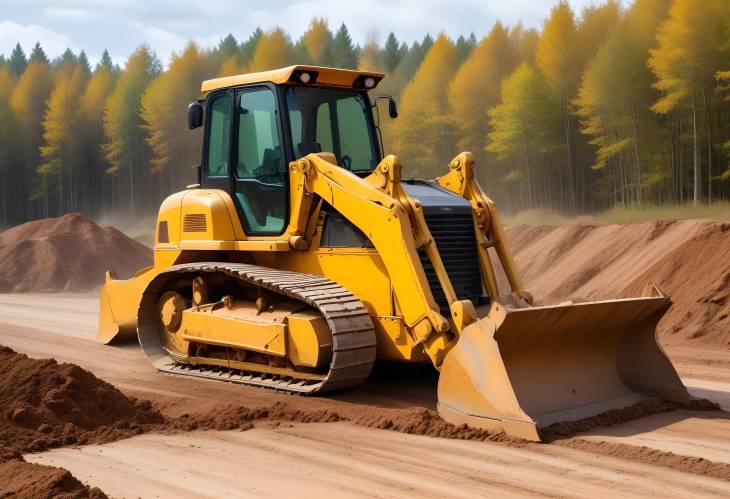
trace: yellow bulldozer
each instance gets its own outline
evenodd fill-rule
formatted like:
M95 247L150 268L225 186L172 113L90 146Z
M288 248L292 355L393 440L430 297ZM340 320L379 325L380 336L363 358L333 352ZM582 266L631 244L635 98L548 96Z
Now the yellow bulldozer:
M370 97L384 74L300 65L281 69L204 81L200 98L188 107L188 128L203 127L203 150L198 183L165 199L158 213L154 241L154 265L123 281L108 274L100 295L99 341L106 343L122 338L137 338L150 361L161 371L310 394L354 387L366 380L376 360L432 364L438 371L438 412L446 421L499 431L527 439L540 440L540 429L557 422L586 418L652 397L686 403L689 394L656 339L656 324L670 305L670 299L651 283L640 298L535 306L520 281L495 207L475 181L473 156L467 151L456 156L436 180L403 179L399 157L382 154L377 103L385 98L391 119L398 115L392 97ZM511 289L499 289L497 275L500 266Z

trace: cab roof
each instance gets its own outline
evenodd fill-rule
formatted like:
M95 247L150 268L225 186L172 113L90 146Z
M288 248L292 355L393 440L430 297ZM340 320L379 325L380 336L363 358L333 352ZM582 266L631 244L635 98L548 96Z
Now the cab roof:
M369 77L374 79L374 85L367 90L374 88L385 75L383 73L303 65L294 65L288 67L261 72L250 73L207 80L202 83L201 90L203 94L216 90L226 88L249 84L268 82L276 84L285 84L289 83L303 85L297 78L302 73L309 73L313 78L305 85L318 86L326 86L344 88L366 88L363 83L365 79Z

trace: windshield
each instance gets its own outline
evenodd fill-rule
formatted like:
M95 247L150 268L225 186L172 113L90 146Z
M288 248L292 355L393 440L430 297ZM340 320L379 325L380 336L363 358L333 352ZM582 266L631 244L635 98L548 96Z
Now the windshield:
M370 172L377 166L377 151L372 128L368 120L369 104L365 96L357 92L350 91L304 87L289 87L286 93L288 110L291 126L291 136L295 157L299 158L313 152L333 152L339 165L353 172Z

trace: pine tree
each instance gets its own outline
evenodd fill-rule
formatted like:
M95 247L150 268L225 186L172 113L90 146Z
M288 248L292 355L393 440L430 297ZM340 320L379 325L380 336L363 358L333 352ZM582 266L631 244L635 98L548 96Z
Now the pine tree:
M288 35L280 28L277 28L261 36L249 66L248 70L252 72L269 70L287 66L296 63L294 47Z
M344 22L343 22L334 37L332 45L332 63L334 67L349 69L356 69L358 64L358 56L357 51L353 44L350 34Z
M473 32L468 38L461 35L458 38L455 43L455 52L457 63L459 66L465 61L477 44L477 40Z
M52 65L56 70L61 69L65 67L74 67L79 59L77 57L69 47L59 57L53 60Z
M42 47L38 41L36 43L32 50L30 57L29 62L41 62L39 63L49 64L49 60Z
M101 68L106 68L110 72L115 72L115 66L111 58L107 49L105 49L102 54L100 60L95 69L97 71Z
M84 50L81 50L78 57L78 64L80 65L84 72L87 76L91 74L91 66L88 60L88 58Z
M326 19L316 17L311 20L308 30L302 35L301 42L305 57L307 62L315 65L324 66L332 66L332 52L333 36L328 26Z
M407 85L402 94L399 117L392 127L394 152L402 158L412 174L416 172L421 176L432 177L442 173L455 153L454 146L454 131L448 110L447 92L448 86L456 68L456 64L453 43L442 33L433 44L411 82Z
M407 52L407 47L401 44L397 39L394 33L391 30L386 40L383 50L382 56L385 70L389 73L392 73L396 68L404 56Z
M250 62L253 58L255 52L259 42L265 33L258 27L254 32L246 41L241 43L240 48L241 59L240 60L242 67L246 67Z
M217 49L218 54L221 60L224 60L232 56L240 56L239 44L233 35L229 33L228 35L219 42Z
M19 43L17 43L8 61L8 67L16 76L20 76L25 70L28 63L24 52L22 48Z
M689 110L693 141L693 200L696 207L701 198L702 168L700 134L704 133L707 146L708 198L712 200L713 133L711 111L716 105L713 101L714 76L717 71L727 69L727 62L730 58L730 44L727 40L730 17L730 7L725 0L675 0L669 12L669 17L660 27L657 33L658 48L650 50L649 65L656 77L655 88L662 92L662 97L651 107L656 113L666 114L680 108Z
M500 99L500 87L502 80L510 74L520 62L507 29L498 21L487 36L482 40L458 70L450 86L448 95L452 117L458 128L458 148L472 151L480 165L484 160L484 150L487 138L488 124L486 117L487 110L497 105Z
M3 68L7 67L7 62L4 55L2 54L0 54L0 68Z

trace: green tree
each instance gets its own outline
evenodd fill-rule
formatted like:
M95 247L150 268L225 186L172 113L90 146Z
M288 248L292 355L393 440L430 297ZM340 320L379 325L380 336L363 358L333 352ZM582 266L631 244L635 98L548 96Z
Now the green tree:
M358 54L357 50L353 44L350 34L344 22L340 26L334 37L332 45L332 62L333 66L348 69L356 69L358 64Z
M251 36L245 41L241 43L240 47L241 59L241 63L242 67L246 67L250 62L253 58L255 52L259 42L265 33L258 27Z
M516 183L520 186L519 191L521 206L535 206L537 193L545 188L537 183L541 173L537 170L539 158L554 148L556 130L560 130L560 110L544 75L529 63L523 62L514 72L503 81L501 88L501 103L489 110L491 130L488 135L489 142L485 149L503 160L511 160L511 167L504 179L507 183Z
M27 59L25 54L22 48L18 42L12 52L8 61L8 67L16 76L20 76L25 70L27 65Z
M458 66L460 65L467 59L471 52L477 45L477 40L473 32L469 37L464 37L462 34L458 37L455 43L455 54Z
M49 60L42 47L38 41L36 43L32 50L30 57L30 62L38 62L42 63L49 64Z
M391 31L388 36L385 44L383 48L382 56L384 68L388 73L392 73L396 68L408 50L408 47L398 41L394 33Z
M88 76L91 74L91 66L88 60L88 58L84 50L81 50L78 57L78 62L81 67L83 70L85 75Z
M111 58L107 49L106 48L103 52L99 62L94 70L97 71L104 66L107 69L111 72L115 72L117 68L115 66Z
M401 157L412 173L428 177L442 173L455 153L454 146L454 128L450 119L447 93L449 84L456 68L456 64L453 43L442 33L431 47L412 80L403 91L400 108L400 115L392 127L395 153Z

